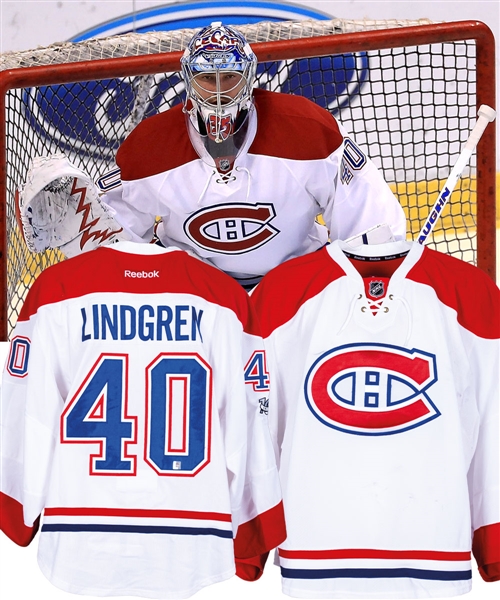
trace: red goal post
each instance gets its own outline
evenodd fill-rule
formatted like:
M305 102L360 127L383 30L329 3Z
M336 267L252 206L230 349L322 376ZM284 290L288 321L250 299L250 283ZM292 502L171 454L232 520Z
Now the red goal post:
M259 59L258 85L283 92L304 94L331 110L382 171L407 213L409 238L415 239L467 138L481 103L495 108L495 42L487 25L476 21L444 23L349 22L336 20L330 22L266 23L241 28ZM137 34L0 56L0 239L1 257L0 280L0 339L6 340L15 322L27 290L41 269L62 259L56 251L32 256L23 245L14 217L14 190L22 184L31 157L63 150L95 179L112 167L115 148L136 123L153 112L167 109L182 97L182 85L177 75L182 50L194 31L161 32L169 37L169 48L153 44L147 34ZM496 183L495 126L489 124L428 245L474 263L495 279L495 187ZM95 120L90 127L84 118L89 97ZM99 124L98 143L91 139L98 115L104 119ZM71 103L63 97L71 89ZM71 87L78 84L78 93Z

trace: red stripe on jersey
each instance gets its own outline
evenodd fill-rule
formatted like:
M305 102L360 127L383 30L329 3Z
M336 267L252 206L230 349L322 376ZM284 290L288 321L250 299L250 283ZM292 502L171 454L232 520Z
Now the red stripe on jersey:
M31 527L25 525L23 511L23 506L16 500L5 494L0 491L0 530L4 532L11 540L20 546L27 547L35 536L39 527L39 516Z
M465 328L481 338L494 339L500 338L500 290L495 284L484 272L470 264L445 254L424 247L422 257L407 275L408 279L422 284L431 286L435 291L440 301L457 312L457 321Z
M188 255L181 250L158 254L132 254L106 247L101 247L52 266L43 271L35 281L20 312L19 321L28 320L42 306L95 293L118 292L138 294L177 293L192 294L233 311L242 324L245 331L251 334L260 335L258 323L246 292L233 278L216 268ZM125 270L138 273L158 271L158 276L125 277Z
M472 549L477 562L480 573L483 579L488 582L500 581L500 523L496 523L490 525L484 526L478 529L474 532Z
M471 552L426 551L386 550L364 549L343 549L321 550L288 550L278 549L279 556L288 559L324 560L333 559L395 559L426 560L451 561L467 561L471 559Z
M341 267L333 261L324 247L323 249L285 262L275 268L263 278L251 296L260 321L263 338L267 337L276 329L291 319L305 302L322 292L328 285L345 274Z
M242 559L256 557L265 553L281 544L286 538L286 533L283 503L281 502L274 507L258 515L251 520L239 526L236 537L234 541L234 551L235 557Z
M231 515L229 514L214 512L202 512L196 511L174 510L142 509L124 509L116 508L112 509L104 508L72 507L53 507L44 509L44 516L95 516L118 517L149 518L210 520L227 522L231 522Z

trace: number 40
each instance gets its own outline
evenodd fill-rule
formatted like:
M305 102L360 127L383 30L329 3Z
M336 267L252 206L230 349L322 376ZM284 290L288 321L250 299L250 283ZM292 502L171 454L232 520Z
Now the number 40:
M145 437L144 460L158 475L194 476L210 462L210 454L212 369L197 353L174 354L162 353L145 368ZM90 475L136 475L137 456L129 452L129 446L137 443L137 416L128 415L129 373L128 354L101 354L76 393L69 402L61 416L61 443L88 444L98 444L98 452L90 455Z

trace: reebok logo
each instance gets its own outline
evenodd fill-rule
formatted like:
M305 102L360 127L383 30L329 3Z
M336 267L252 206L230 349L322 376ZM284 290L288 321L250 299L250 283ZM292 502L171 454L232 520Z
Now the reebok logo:
M159 271L156 270L147 272L145 271L135 271L125 270L124 275L125 277L138 278L159 278Z

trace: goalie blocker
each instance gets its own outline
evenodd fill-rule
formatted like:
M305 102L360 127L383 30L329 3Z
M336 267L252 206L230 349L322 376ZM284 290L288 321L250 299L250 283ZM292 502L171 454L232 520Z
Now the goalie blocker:
M48 249L57 248L68 258L95 248L100 245L112 243L119 240L129 239L127 235L99 199L99 190L86 173L75 166L62 153L45 157L35 157L29 169L26 182L16 193L16 215L19 227L29 250L33 252L42 252Z

